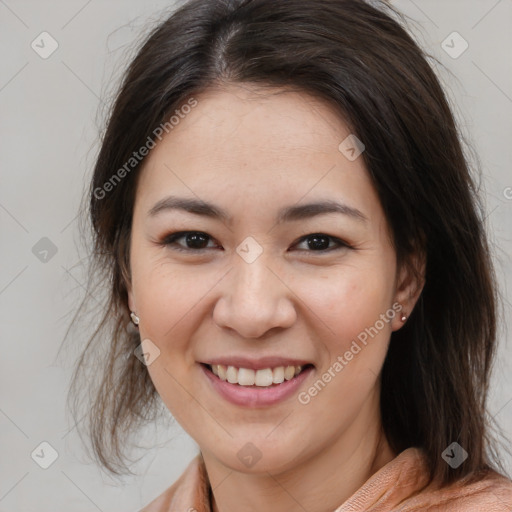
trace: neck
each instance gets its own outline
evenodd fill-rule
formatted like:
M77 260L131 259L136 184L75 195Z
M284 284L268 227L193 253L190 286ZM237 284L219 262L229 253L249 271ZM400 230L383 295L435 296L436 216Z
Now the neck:
M341 505L365 483L373 474L395 457L383 433L379 414L370 413L375 404L371 404L358 417L341 437L289 470L277 473L249 474L234 471L224 465L210 453L203 453L207 473L213 489L212 504L212 512L223 512L233 510L279 512L286 510L292 512L331 512Z

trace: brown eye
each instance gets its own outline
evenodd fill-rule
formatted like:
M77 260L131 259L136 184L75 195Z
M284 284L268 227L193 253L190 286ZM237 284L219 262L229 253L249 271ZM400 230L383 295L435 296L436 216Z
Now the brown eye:
M213 247L208 247L208 243L212 238L204 232L188 231L179 232L166 236L162 243L163 245L171 247L173 250L194 252L198 252L202 250L211 248ZM182 238L184 241L185 246L176 242Z
M306 244L306 250L309 252L330 252L330 251L342 248L350 248L350 246L345 242L335 237L330 236L322 233L314 233L301 238L298 245L305 242ZM334 241L336 245L334 247L330 247L331 241Z

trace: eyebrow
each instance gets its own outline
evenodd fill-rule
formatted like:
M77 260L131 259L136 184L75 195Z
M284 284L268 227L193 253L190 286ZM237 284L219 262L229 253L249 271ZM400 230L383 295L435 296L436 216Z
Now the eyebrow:
M337 213L345 215L356 220L365 222L369 220L359 209L331 200L326 200L300 205L295 205L282 208L278 213L276 220L277 224L301 220L324 214ZM199 199L169 196L160 200L149 210L148 215L153 217L164 211L173 210L180 210L214 219L220 220L228 224L232 224L232 219L226 211L219 207L208 202Z

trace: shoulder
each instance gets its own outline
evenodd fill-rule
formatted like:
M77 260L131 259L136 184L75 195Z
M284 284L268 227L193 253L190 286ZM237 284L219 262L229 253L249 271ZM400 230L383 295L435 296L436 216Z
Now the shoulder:
M498 473L490 470L471 480L464 479L442 488L431 485L425 488L420 492L401 503L400 512L406 512L426 511L433 512L478 512L482 511L489 512L512 512L512 481Z
M371 512L382 512L386 511L407 512L512 512L512 481L496 472L489 470L442 487L439 482L429 482L426 454L421 448L411 447L402 452L373 475L358 491L336 510L336 512L352 512L356 510Z
M157 498L143 508L138 512L165 512L177 510L183 511L194 510L197 512L209 512L208 496L208 482L204 466L201 455L197 455L189 464L179 478Z

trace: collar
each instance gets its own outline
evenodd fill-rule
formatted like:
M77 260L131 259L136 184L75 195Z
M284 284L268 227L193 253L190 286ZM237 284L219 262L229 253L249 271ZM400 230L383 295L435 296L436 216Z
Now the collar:
M350 497L333 512L386 512L394 510L400 505L400 512L421 512L434 506L441 507L435 509L450 512L465 512L470 511L503 512L512 510L512 482L498 473L491 472L476 482L465 485L463 480L442 489L434 482L428 483L428 467L425 453L420 448L412 447L405 450L375 473ZM202 455L198 454L189 464L178 480L161 495L139 512L212 512L210 503L211 489Z

